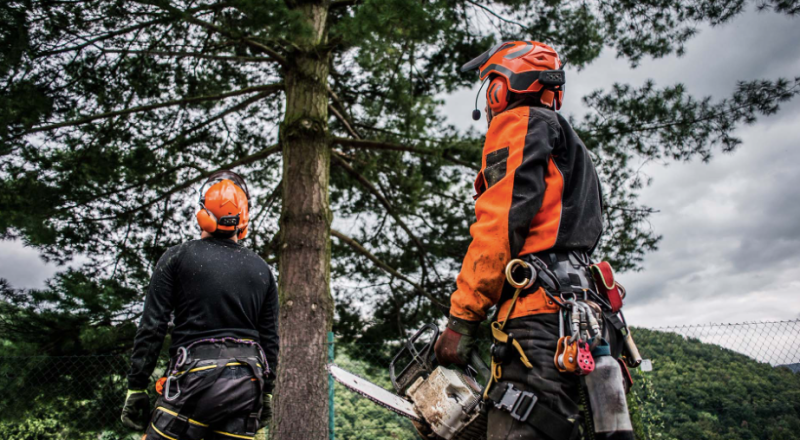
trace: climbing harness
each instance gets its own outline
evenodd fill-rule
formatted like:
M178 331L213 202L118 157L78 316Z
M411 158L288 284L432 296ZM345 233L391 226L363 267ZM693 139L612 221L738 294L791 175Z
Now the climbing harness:
M257 349L260 360L263 364L263 374L258 373L258 367L262 365L250 365L250 362L242 362L252 367L255 376L263 382L263 375L268 374L269 368L263 348L256 342L251 340L228 337L222 338L211 338L199 340L192 343L185 347L182 346L177 349L177 354L170 373L167 377L163 387L164 392L163 396L167 402L171 402L177 399L181 395L180 385L178 381L179 377L183 376L181 368L191 363L190 367L185 369L186 372L191 372L195 365L202 359L214 359L206 356L199 359L191 359L189 350L196 346L203 344L222 344L229 342L246 346ZM171 387L174 382L177 391L173 394L170 394ZM232 348L228 348L227 351L234 355ZM219 365L215 366L206 369L219 367ZM227 362L223 366L227 366Z
M517 356L526 368L533 368L523 349L512 333L506 333L504 329L522 293L534 291L540 286L551 302L558 306L559 332L554 364L559 372L581 375L581 403L585 408L591 406L593 413L587 415L587 431L598 434L612 432L620 434L622 439L632 438L629 432L630 420L626 405L610 407L605 402L624 400L624 384L629 382L629 376L621 361L617 360L605 335L614 329L622 338L626 364L636 367L641 360L621 311L625 290L613 277L613 271L608 263L591 264L586 255L576 252L562 254L550 253L542 256L529 255L510 261L505 269L506 281L515 290L502 320L492 321L491 330L495 342L492 346L491 377L483 393L484 399L493 401L495 407L507 412L516 420L529 424L554 439L573 438L578 434L580 424L548 409L553 414L545 414L544 405L536 405L538 398L534 393L521 391L509 383L502 387L492 387L502 379L503 365ZM591 373L601 369L600 376ZM550 259L551 267L543 260Z
M495 408L508 413L513 419L531 426L554 440L578 438L580 424L563 416L545 405L537 405L538 397L533 393L519 390L511 384L507 384L503 387L491 387L502 378L502 364L511 360L514 355L518 355L522 363L529 369L533 367L521 346L511 333L505 333L504 328L509 319L521 292L532 287L540 276L536 266L527 263L519 258L508 263L505 270L506 279L511 286L516 289L503 321L492 321L491 328L495 342L492 346L491 376L484 390L483 399L492 402ZM525 274L522 281L515 280L514 273L518 268ZM560 303L557 299L552 298L553 301Z
M179 438L185 433L191 423L189 418L194 412L199 402L194 396L200 395L202 391L212 386L222 374L227 366L244 366L249 367L260 390L264 389L265 378L270 371L263 348L254 340L225 337L198 340L184 347L179 347L175 359L171 362L170 371L163 386L163 402L170 404L177 413L165 428ZM192 372L213 370L202 377L199 382L192 387L190 396L180 400L181 394L180 382ZM260 417L260 399L256 399L250 415L247 420L245 430L248 435L254 435L258 428L258 421Z

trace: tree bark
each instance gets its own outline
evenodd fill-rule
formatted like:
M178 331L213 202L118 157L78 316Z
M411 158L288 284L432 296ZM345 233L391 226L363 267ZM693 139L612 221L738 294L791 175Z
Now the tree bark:
M330 290L330 228L332 217L329 201L330 147L328 141L328 108L327 79L330 52L325 47L327 36L326 24L328 9L328 1L305 1L288 4L303 16L308 30L297 34L292 52L287 55L284 70L286 98L286 113L281 128L281 140L283 156L283 204L280 221L279 278L280 306L280 359L277 377L273 419L270 430L271 438L283 440L328 439L328 417L327 332L332 329L333 301Z

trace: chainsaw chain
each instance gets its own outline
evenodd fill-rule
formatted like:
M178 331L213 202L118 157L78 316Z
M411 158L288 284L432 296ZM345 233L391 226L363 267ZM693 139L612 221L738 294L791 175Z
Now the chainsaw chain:
M424 423L423 419L404 412L385 403L380 401L365 393L357 389L351 387L346 384L333 379L338 383L350 391L362 396L363 397L378 405L383 407L399 415L404 417L415 421ZM366 382L372 383L372 382L358 375L351 372L347 372L350 374L357 377ZM378 386L374 384L374 382L373 385Z

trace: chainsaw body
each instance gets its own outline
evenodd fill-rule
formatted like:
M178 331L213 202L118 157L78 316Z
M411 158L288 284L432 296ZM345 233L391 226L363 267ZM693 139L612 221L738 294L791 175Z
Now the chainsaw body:
M433 349L439 334L438 326L427 324L411 337L393 359L390 365L390 378L397 393L402 396L406 396L413 405L423 422L415 424L424 438L451 440L482 440L486 438L486 429L487 417L483 407L482 396L482 387L476 378L479 373L488 380L489 369L475 353L469 366L462 371L438 366Z
M482 411L480 399L482 399L480 386L473 379L458 371L439 366L426 378L421 377L407 390L406 394L432 432L440 438L448 440L481 440L486 438L486 427L487 419L485 411Z

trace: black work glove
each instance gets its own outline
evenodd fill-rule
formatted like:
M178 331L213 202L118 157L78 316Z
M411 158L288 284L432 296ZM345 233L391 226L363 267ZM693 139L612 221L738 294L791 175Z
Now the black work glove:
M260 426L264 427L268 425L272 417L272 393L264 393L262 396L262 405L260 421Z
M275 376L271 371L265 380L263 390L261 416L259 421L260 427L264 427L268 425L272 417L272 395L274 387Z
M144 390L138 391L129 390L127 394L125 403L123 407L121 418L123 425L130 429L138 431L144 431L149 420L150 412L150 401L148 395Z
M469 321L450 316L447 327L438 339L435 345L434 350L439 364L445 366L452 364L459 366L467 365L470 358L470 353L474 349L476 342L475 335L480 325L480 321Z

